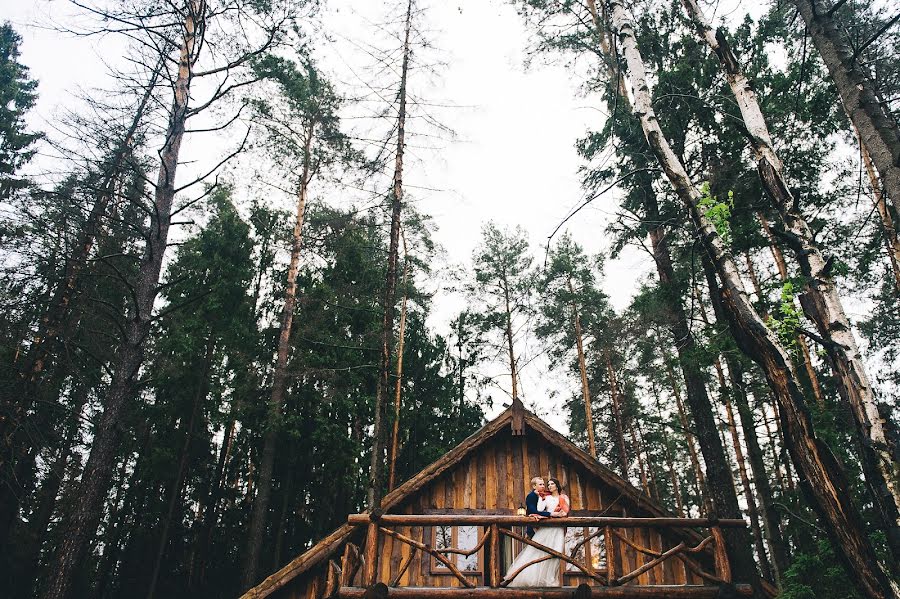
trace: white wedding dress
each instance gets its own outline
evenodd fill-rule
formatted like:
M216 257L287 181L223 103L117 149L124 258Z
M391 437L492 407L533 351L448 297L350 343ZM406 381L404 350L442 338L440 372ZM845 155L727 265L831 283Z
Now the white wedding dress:
M560 560L556 558L551 558L529 566L517 575L508 586L513 587L560 587ZM552 527L536 527L536 532L532 540L561 553L564 552L565 540L565 528L556 526ZM508 568L506 576L510 575L526 564L548 554L534 546L526 545ZM537 507L538 511L553 512L558 504L559 498L549 495L539 501Z

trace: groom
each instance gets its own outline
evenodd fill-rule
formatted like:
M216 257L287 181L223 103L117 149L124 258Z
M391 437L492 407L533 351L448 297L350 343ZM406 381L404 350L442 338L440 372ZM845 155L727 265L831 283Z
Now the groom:
M545 483L542 477L537 476L531 480L532 490L526 497L526 514L531 518L535 520L539 520L546 517L550 517L552 513L545 511L538 511L537 507L539 499L548 494L545 487ZM536 531L529 525L526 530L527 536L532 539Z

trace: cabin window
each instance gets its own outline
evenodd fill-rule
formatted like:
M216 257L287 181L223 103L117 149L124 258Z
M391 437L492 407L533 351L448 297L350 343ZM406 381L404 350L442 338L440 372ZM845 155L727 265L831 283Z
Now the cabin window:
M443 525L433 527L433 541L432 546L436 549L449 549L470 550L476 547L482 535L481 528L474 526L457 526ZM468 555L463 555L455 553L447 553L441 554L464 573L482 573L482 567L481 550ZM449 569L437 559L432 558L432 572L437 573L448 573Z
M565 544L565 553L580 563L585 565L593 572L606 570L606 557L604 536L600 529L595 527L570 527L566 529ZM579 569L572 564L565 562L564 567L565 574L583 575Z

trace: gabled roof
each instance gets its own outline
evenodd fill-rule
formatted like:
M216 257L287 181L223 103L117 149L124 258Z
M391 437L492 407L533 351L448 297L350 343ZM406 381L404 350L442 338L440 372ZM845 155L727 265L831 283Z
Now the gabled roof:
M583 467L620 493L621 498L655 516L672 516L665 508L641 492L630 483L596 460L519 403L513 405L447 453L382 498L382 510L386 512L460 462L508 426L521 431L522 420L549 443L557 447ZM312 547L243 595L241 599L259 599L267 596L284 586L298 576L327 559L350 537L356 528L345 523Z

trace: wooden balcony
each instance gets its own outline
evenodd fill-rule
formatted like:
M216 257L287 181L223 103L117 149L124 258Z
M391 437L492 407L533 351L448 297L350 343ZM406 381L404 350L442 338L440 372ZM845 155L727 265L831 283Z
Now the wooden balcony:
M612 598L631 599L711 599L724 596L751 596L750 585L734 583L723 537L723 528L746 526L743 520L711 520L705 519L613 517L600 515L545 519L537 522L522 516L489 514L394 514L371 517L366 513L348 517L348 525L365 528L365 543L362 550L348 543L340 563L329 561L324 597L347 599L405 598L464 599ZM582 584L545 588L508 588L511 581L528 566L554 557L562 562L561 581L567 582L566 573L583 580ZM563 552L541 545L515 529L529 525L565 527L584 532ZM445 530L449 527L475 527L478 542L468 547L449 546L448 542L428 543L413 537L434 538L417 534L405 534L399 530ZM401 584L416 555L441 570L448 582L437 586L405 586ZM504 557L501 546L511 547L510 540L520 547L530 544L547 554L511 572L503 572ZM668 547L643 546L634 530L653 530L662 533L653 538L682 539ZM403 545L403 557L395 564L379 563L387 539ZM478 564L475 572L461 571L458 560ZM587 543L601 558L588 561ZM672 563L677 563L681 576L666 575L674 570Z

